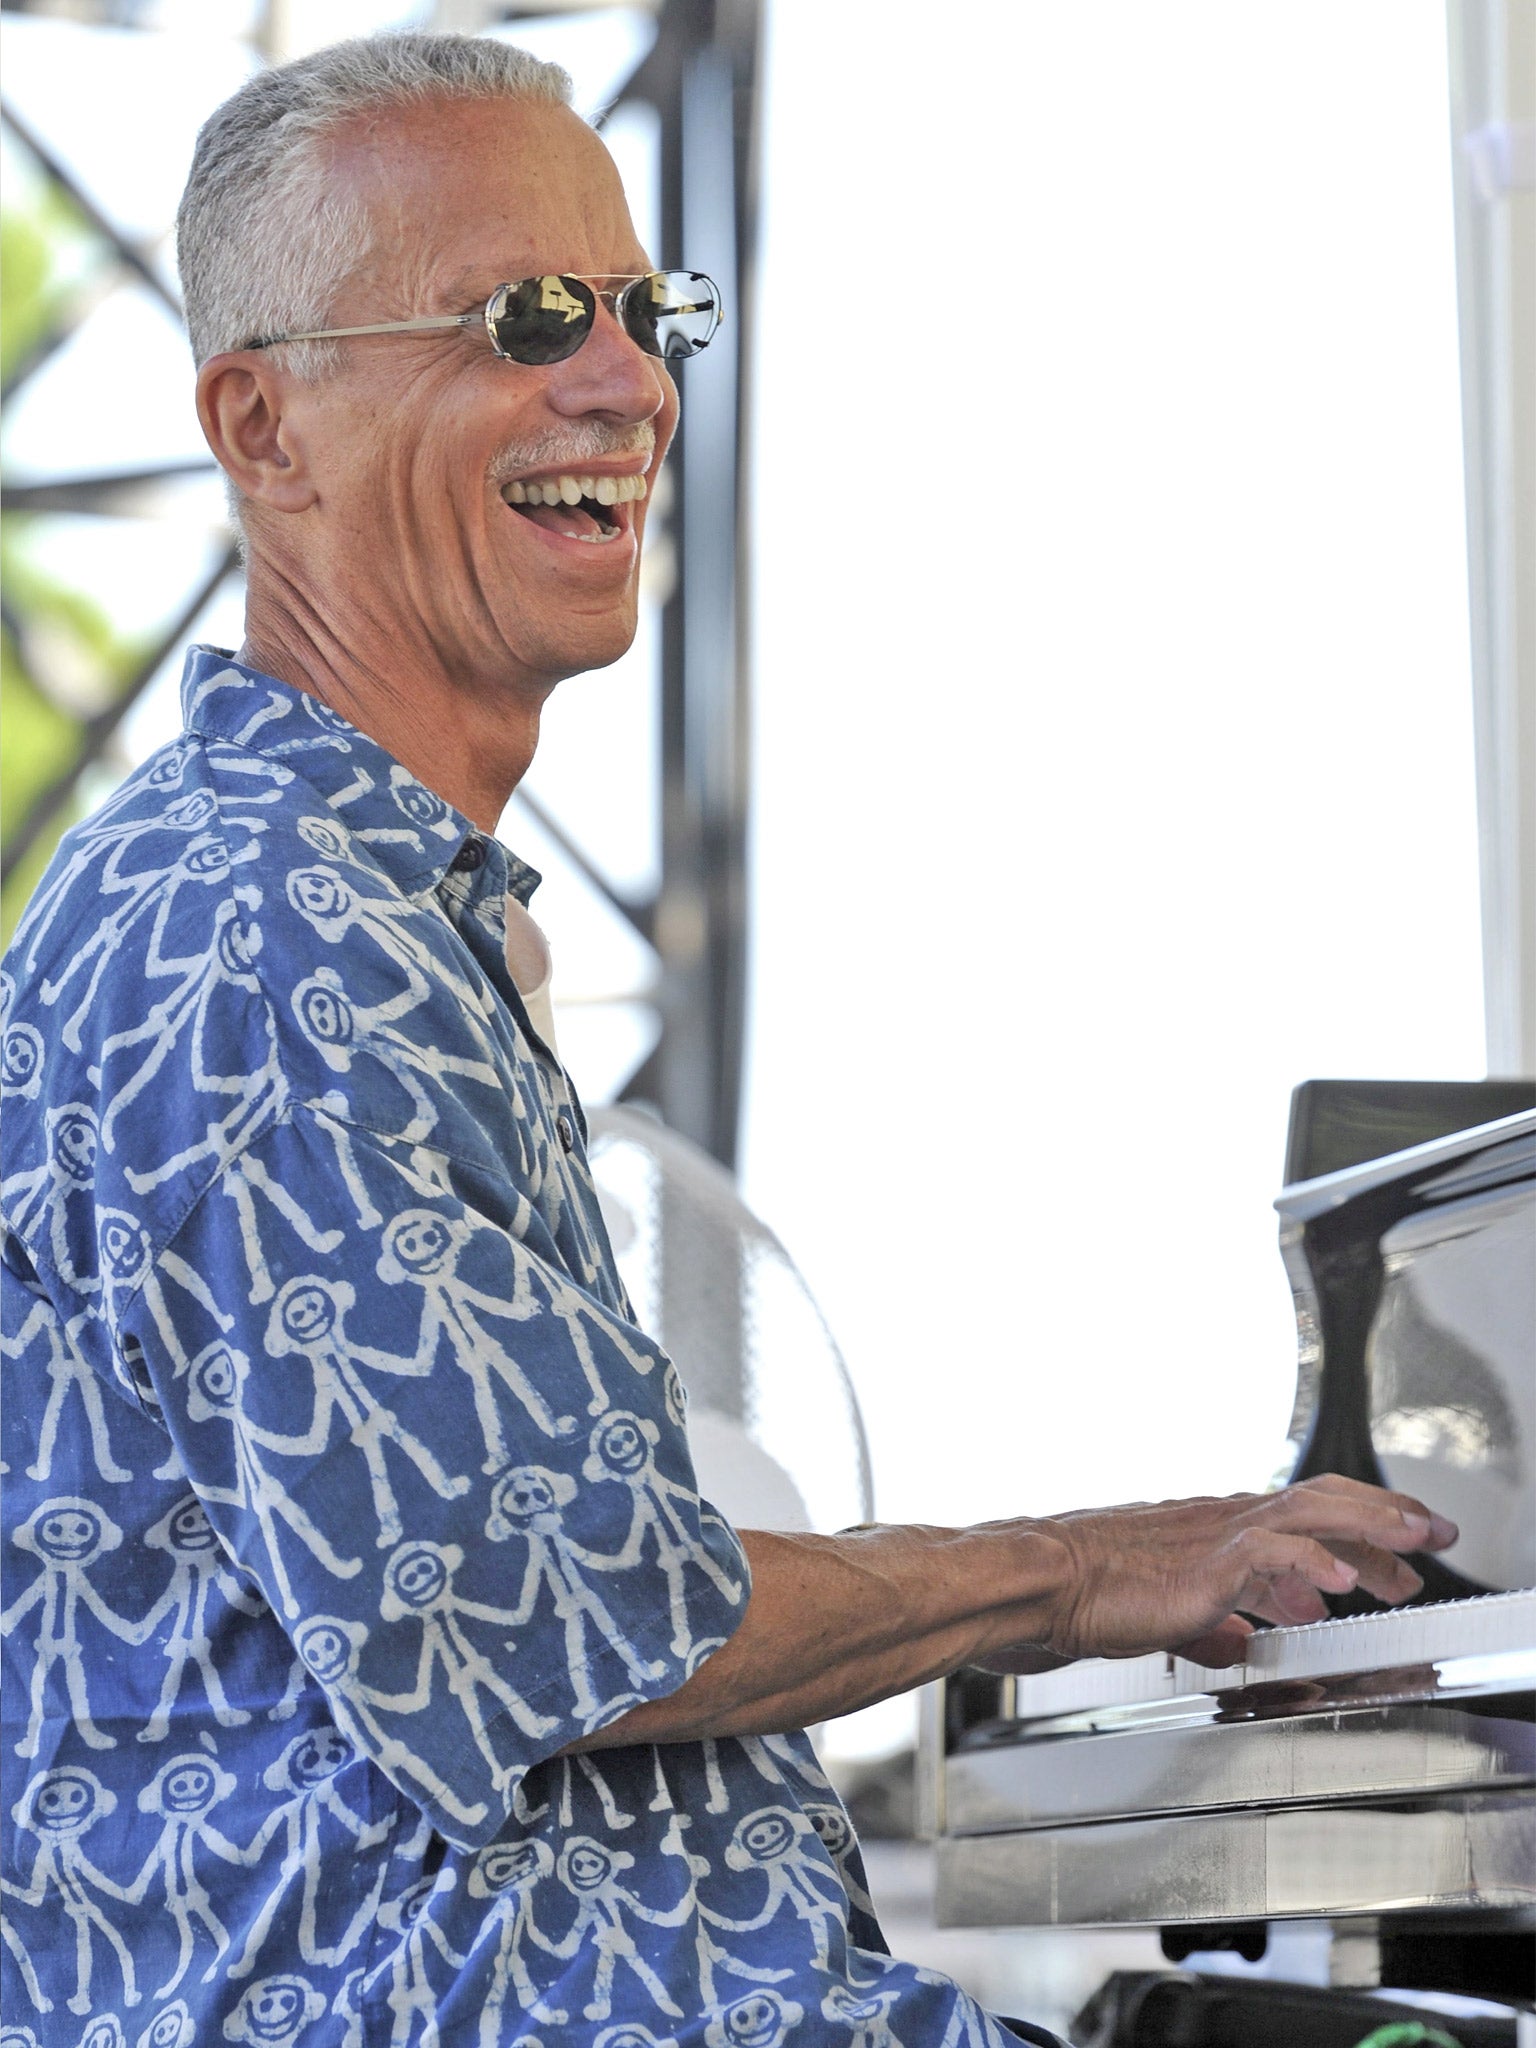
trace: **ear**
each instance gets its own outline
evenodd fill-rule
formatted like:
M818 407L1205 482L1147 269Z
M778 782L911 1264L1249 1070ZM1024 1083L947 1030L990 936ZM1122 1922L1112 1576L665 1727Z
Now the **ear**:
M287 402L295 389L293 380L261 351L245 350L217 354L202 365L197 378L196 397L199 420L213 454L244 497L278 512L300 512L315 504L318 494L307 470L300 437Z

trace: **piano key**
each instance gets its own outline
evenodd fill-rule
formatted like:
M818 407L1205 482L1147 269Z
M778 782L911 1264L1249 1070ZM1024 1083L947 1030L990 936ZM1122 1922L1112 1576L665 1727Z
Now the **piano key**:
M1243 1663L1217 1670L1163 1652L1124 1660L1083 1660L1060 1670L1017 1679L1016 1717L1026 1720L1103 1707L1153 1702L1262 1684L1437 1663L1453 1658L1488 1655L1531 1648L1536 1642L1536 1590L1527 1589L1255 1633Z

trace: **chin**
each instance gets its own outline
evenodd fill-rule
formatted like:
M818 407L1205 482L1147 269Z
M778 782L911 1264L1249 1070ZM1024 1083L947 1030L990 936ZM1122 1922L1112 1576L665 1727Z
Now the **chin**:
M587 672L610 666L626 654L633 643L637 628L637 607L631 602L607 619L583 619L578 630L563 635L551 632L537 666L557 682Z

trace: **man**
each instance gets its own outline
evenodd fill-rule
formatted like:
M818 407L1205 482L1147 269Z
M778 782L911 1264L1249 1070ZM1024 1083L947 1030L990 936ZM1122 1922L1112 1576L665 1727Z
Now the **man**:
M194 649L185 680L187 730L61 845L8 963L6 1267L8 2015L41 2042L123 2041L579 2043L754 2048L819 2041L1002 2046L1005 2032L951 1984L886 1954L835 1799L800 1728L956 1668L1184 1645L1216 1664L1238 1656L1250 1615L1299 1622L1354 1583L1396 1600L1418 1583L1397 1553L1451 1542L1454 1529L1409 1499L1332 1479L1276 1494L948 1529L878 1528L830 1538L731 1530L695 1491L677 1375L630 1316L584 1164L580 1114L537 999L543 951L524 907L537 878L491 837L557 681L615 659L632 637L647 497L677 416L662 352L706 340L716 312L707 279L653 279L602 143L569 110L563 74L492 42L415 35L342 46L252 80L204 129L181 214L181 252L204 431L232 483L249 553L248 635L238 658Z

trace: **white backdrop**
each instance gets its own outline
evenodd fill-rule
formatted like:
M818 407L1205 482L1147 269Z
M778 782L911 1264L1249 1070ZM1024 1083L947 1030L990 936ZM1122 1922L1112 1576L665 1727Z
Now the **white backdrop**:
M1295 1338L1272 1216L1291 1084L1312 1074L1475 1076L1483 1067L1443 9L1433 0L1045 4L883 8L778 0L771 13L758 458L756 953L745 1189L796 1252L848 1354L871 1429L880 1512L950 1521L1267 1481L1280 1457L1294 1383Z

